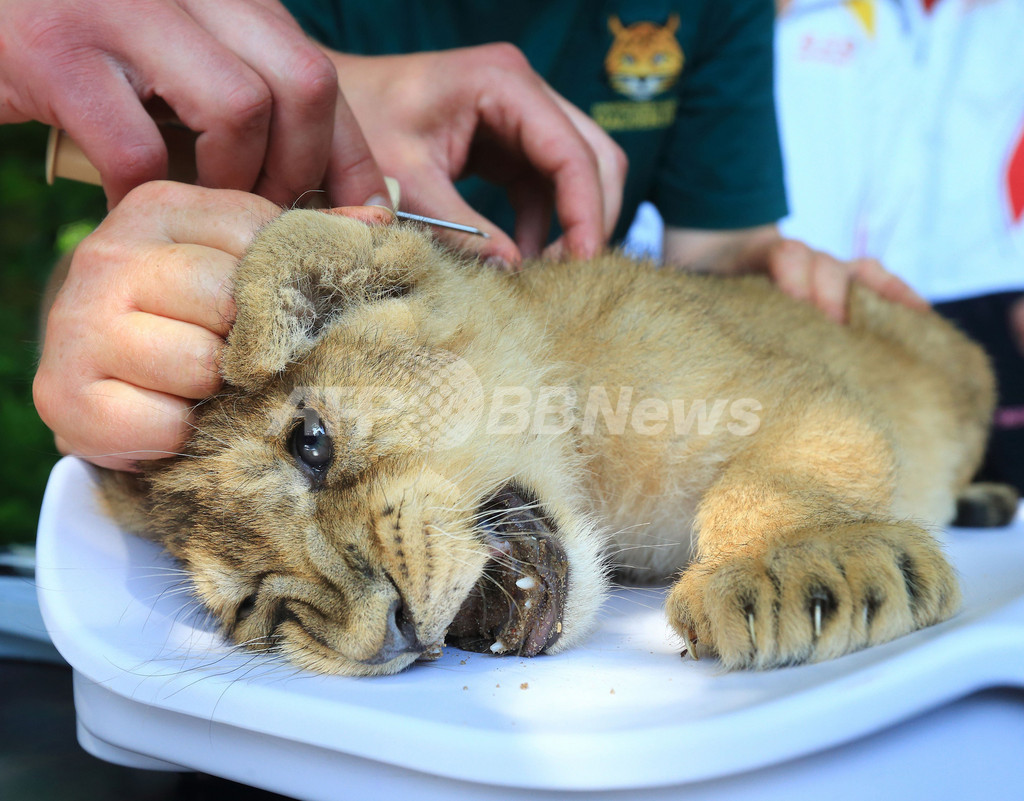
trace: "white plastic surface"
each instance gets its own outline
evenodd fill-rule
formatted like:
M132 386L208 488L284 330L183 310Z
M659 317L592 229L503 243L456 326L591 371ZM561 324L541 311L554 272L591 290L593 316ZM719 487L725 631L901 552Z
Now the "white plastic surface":
M962 578L965 609L952 621L829 663L762 673L722 673L714 660L680 660L679 645L663 621L659 590L623 590L608 605L599 631L581 648L567 654L530 660L469 654L448 648L440 659L382 679L350 679L301 673L276 658L230 649L191 602L173 562L157 546L120 531L98 511L87 466L67 458L54 469L44 502L37 547L37 579L43 616L55 645L76 671L76 703L81 724L92 737L139 755L313 798L331 796L330 789L304 792L267 783L259 753L276 753L275 771L288 759L307 766L303 787L341 766L352 779L408 769L444 779L503 786L561 790L656 788L727 776L811 754L879 730L988 686L1024 686L1024 518L1009 529L949 532L947 549Z

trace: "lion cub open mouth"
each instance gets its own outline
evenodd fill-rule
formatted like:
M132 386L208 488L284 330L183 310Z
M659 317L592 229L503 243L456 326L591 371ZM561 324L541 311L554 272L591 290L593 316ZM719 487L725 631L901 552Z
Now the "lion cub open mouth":
M569 564L565 552L553 535L553 525L546 519L544 511L530 495L512 485L507 485L487 501L478 512L480 529L484 531L492 554L482 576L461 606L447 633L447 642L465 650L532 657L543 652L559 639L562 631L562 616L568 583Z

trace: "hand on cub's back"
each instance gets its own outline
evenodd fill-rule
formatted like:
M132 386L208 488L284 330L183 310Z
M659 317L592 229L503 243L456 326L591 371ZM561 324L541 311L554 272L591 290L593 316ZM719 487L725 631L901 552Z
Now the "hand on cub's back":
M781 239L768 248L763 269L768 273L783 292L797 299L812 303L838 324L847 322L849 295L853 283L860 283L884 298L911 308L925 310L930 305L898 276L889 272L875 259L861 258L843 261L797 240Z

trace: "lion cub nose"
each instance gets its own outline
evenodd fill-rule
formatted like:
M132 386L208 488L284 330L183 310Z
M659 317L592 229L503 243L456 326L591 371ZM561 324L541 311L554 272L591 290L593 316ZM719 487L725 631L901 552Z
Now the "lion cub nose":
M387 615L387 629L382 647L373 657L364 661L368 664L382 664L404 654L411 653L419 654L426 650L426 646L418 639L413 621L409 619L405 611L404 604L401 599L396 599L390 605Z

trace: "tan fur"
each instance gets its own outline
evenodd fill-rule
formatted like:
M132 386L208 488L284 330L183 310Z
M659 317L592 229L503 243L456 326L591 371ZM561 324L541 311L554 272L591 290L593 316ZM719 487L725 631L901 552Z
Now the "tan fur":
M757 278L720 279L661 271L610 254L589 262L531 265L519 276L505 276L447 253L411 227L372 228L337 216L295 210L266 226L239 267L235 289L239 314L222 363L228 387L201 407L187 455L150 465L140 477L109 477L110 506L125 524L162 542L190 569L198 594L238 642L278 646L299 665L322 671L361 674L397 672L417 657L409 652L381 662L397 603L424 645L436 646L494 553L477 525L479 505L510 481L534 494L569 560L569 586L555 652L580 643L593 626L606 589L606 558L632 579L678 578L667 602L671 624L732 666L766 667L833 657L945 619L958 607L957 581L928 528L950 521L955 498L980 459L993 400L993 381L983 353L937 316L895 307L858 288L853 294L850 326L839 327ZM335 443L335 456L321 487L313 489L288 447L299 404L319 412ZM352 388L372 389L373 405L352 413Z

